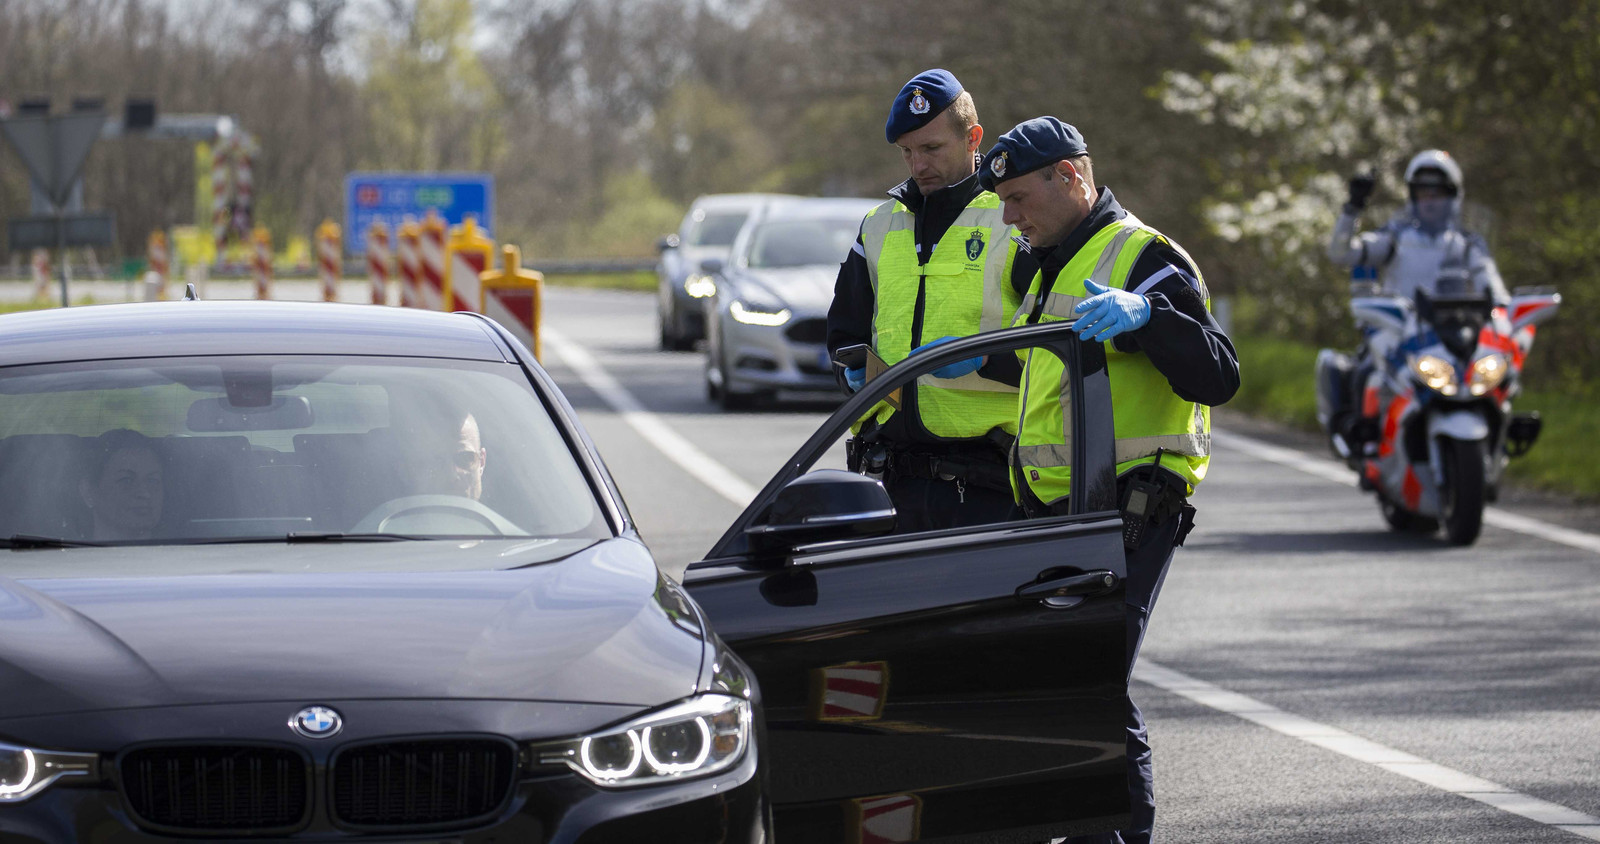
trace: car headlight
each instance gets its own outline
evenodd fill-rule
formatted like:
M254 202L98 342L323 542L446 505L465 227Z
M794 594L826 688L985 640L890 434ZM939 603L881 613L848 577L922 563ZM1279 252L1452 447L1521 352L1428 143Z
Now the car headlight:
M695 697L612 729L568 741L541 743L532 747L540 764L563 763L595 784L606 787L633 787L698 777L720 772L736 764L744 754L751 732L752 709L748 700L720 694L708 694Z
M715 296L717 288L715 282L711 276L697 273L689 275L684 281L684 289L690 297L698 299L709 298Z
M1456 372L1453 365L1445 359L1431 355L1422 355L1413 359L1411 365L1413 372L1424 386L1445 396L1452 396L1456 394L1458 387Z
M758 306L736 299L731 304L729 310L730 315L737 321L741 323L762 326L779 326L787 322L791 316L790 310L779 306Z
M1471 395L1476 396L1484 395L1502 384L1509 373L1508 363L1504 355L1492 354L1479 359L1472 364L1468 388Z
M48 751L8 744L0 742L0 805L27 800L62 778L73 777L90 777L95 775L98 756L93 753L79 753Z

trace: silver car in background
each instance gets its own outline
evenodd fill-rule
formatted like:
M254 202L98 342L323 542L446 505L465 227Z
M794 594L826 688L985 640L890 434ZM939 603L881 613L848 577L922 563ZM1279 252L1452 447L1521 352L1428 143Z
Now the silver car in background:
M702 300L712 295L715 287L701 266L708 260L725 262L735 238L753 210L777 194L710 194L695 199L677 231L656 241L660 257L657 267L658 281L658 323L661 348L665 350L690 350L705 334Z
M729 410L778 398L779 392L839 395L826 348L826 319L839 269L857 237L863 217L877 204L876 200L839 198L785 198L769 200L754 211L734 242L729 260L713 278L716 292L706 300L706 379L708 396Z

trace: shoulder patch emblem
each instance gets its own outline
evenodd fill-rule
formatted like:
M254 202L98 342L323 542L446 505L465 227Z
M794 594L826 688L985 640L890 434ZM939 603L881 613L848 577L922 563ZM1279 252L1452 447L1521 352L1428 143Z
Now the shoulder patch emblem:
M930 103L920 88L914 88L912 97L909 104L910 111L914 114L921 115L928 113L931 107Z
M985 243L979 230L974 230L969 238L965 243L967 257L971 261L976 261L982 253L985 247Z

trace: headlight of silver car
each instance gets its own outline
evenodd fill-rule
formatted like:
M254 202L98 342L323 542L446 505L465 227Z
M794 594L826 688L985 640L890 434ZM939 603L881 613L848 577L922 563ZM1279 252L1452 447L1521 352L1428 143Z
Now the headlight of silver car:
M1445 359L1432 355L1421 355L1412 359L1411 368L1419 380L1427 387L1445 396L1454 396L1458 389L1457 377L1453 365Z
M1503 355L1493 354L1479 359L1472 364L1469 380L1469 392L1474 396L1482 396L1498 387L1505 379L1509 371L1507 360Z
M788 321L792 311L783 307L763 304L759 305L746 302L737 298L730 304L729 313L737 322L753 325L773 327L782 325Z
M0 743L0 805L26 800L63 778L90 777L96 775L97 754L48 751L4 743Z
M539 762L546 764L561 762L597 785L608 787L640 786L709 775L734 766L742 756L750 739L752 712L748 700L720 694L708 694L692 698L611 729L572 740L537 744L532 747Z
M689 275L685 280L684 287L686 292L690 297L698 299L709 298L716 295L716 283L710 275L697 273Z

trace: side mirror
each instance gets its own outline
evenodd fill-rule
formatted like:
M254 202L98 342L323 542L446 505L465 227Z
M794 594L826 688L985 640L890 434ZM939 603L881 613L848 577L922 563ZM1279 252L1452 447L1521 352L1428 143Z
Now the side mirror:
M824 469L796 478L779 491L770 509L767 523L752 525L745 531L752 547L761 550L785 550L807 544L887 534L894 529L896 513L888 494L880 482L859 474L837 469Z
M725 260L721 258L708 258L703 260L700 265L701 272L707 275L715 275L722 272L726 264Z
M678 235L674 233L666 235L658 239L655 245L658 252L664 252L669 249L677 248L680 244L680 240Z

